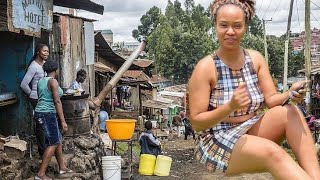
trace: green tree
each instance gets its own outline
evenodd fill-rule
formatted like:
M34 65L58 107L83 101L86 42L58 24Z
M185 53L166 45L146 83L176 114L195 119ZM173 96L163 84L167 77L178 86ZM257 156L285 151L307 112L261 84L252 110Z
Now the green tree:
M262 21L257 17L259 16L255 15L254 16L250 22L249 23L248 29L249 33L250 34L255 36L259 36L262 37L263 35L263 28Z
M192 72L198 60L209 54L218 47L218 43L212 30L212 24L211 19L208 14L209 10L200 5L195 5L194 0L186 0L183 5L177 0L174 1L168 0L168 4L163 15L159 8L153 7L140 19L141 23L136 30L133 31L133 36L137 39L142 36L147 36L148 40L148 50L147 57L155 61L155 71L179 83L186 83ZM269 63L270 72L274 77L281 78L283 73L284 39L273 36L267 36ZM264 54L263 31L262 22L256 15L249 24L248 30L242 42L242 47L256 50ZM303 68L303 56L300 54L290 54L289 59L289 76L296 75L297 70Z
M271 37L268 36L267 40L268 48L269 65L270 73L275 77L281 77L283 73L283 61L284 49L284 45L283 41L279 38L273 36ZM263 56L264 52L264 41L262 37L263 36L255 36L251 34L252 35L245 35L241 43L242 47L249 49L253 49L259 51Z
M261 54L264 50L264 45L263 38L259 36L250 35L246 34L242 40L241 42L241 46L244 48L249 49L253 49L259 51Z
M273 76L277 78L282 78L283 76L284 63L283 65L284 58L284 39L280 37L270 36L268 36L267 39L268 48L269 66L270 71ZM297 71L303 68L304 64L304 58L303 54L300 52L298 53L290 53L288 59L288 75L289 77L298 75ZM264 44L262 36L246 35L243 40L242 43L242 47L256 50L260 52L262 54L264 54ZM293 52L293 49L290 45L289 52Z
M276 77L283 77L283 73L284 49L284 41L281 39L277 37L273 36L268 36L267 40L268 48L269 66L271 74L275 75L273 76Z
M134 29L132 32L132 36L140 42L143 37L148 37L153 31L157 26L159 24L159 20L161 15L161 9L155 6L152 7L152 8L147 11L147 13L140 18L141 25L138 26L138 29Z
M195 6L193 0L186 1L184 5L186 10L183 9L181 3L177 0L173 3L169 0L164 16L161 17L159 24L156 29L152 32L148 38L148 52L149 58L155 60L155 67L157 72L173 80L178 83L186 83L188 80L198 60L213 51L214 45L211 36L209 32L211 25L210 19L207 15L205 10L201 5Z
M292 53L289 55L288 66L288 76L290 77L299 75L298 74L298 70L302 69L304 68L305 60L304 62L305 58L303 52L304 51L299 51L301 52ZM292 52L292 48L290 48L291 51L289 52Z

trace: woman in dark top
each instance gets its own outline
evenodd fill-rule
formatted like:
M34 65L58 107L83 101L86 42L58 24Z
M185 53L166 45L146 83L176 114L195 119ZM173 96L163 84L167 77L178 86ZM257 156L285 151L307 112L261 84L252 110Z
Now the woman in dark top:
M37 125L37 126L41 127L44 133L46 148L42 157L42 161L38 172L35 179L50 179L45 174L46 170L51 159L54 153L59 165L59 173L63 174L67 172L73 172L67 168L63 160L62 147L61 140L62 142L62 136L59 129L58 118L63 132L66 132L68 129L63 113L62 105L60 99L63 94L62 90L59 86L58 81L56 80L58 65L58 63L52 60L48 60L43 66L44 71L47 73L47 76L40 79L38 83L38 92L39 97L37 105L35 111L34 119Z

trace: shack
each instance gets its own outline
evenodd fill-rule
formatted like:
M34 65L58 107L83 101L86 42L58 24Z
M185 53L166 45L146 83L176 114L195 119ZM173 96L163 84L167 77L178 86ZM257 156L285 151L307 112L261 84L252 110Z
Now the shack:
M59 39L65 40L71 36L63 36L71 33L58 33L61 29L56 27L62 24L66 25L66 19L70 20L73 28L77 25L80 27L78 33L72 33L72 38L83 38L85 33L82 26L86 28L86 33L92 36L92 43L93 49L93 27L92 20L81 20L71 17L58 14L53 14L53 5L72 8L83 9L102 14L104 7L88 0L70 1L55 0L37 1L5 0L0 0L0 35L2 39L0 42L0 59L1 57L0 67L0 134L5 135L23 134L25 132L31 132L32 110L26 96L20 88L20 84L26 71L28 65L34 53L34 48L37 43L41 42L49 45L50 51L50 58L58 60L61 66L61 71L60 80L62 87L67 87L70 80L74 78L75 72L79 63L79 68L83 67L89 58L90 53L82 54L79 60L66 57L67 47L70 51L70 45L55 41ZM73 48L78 50L73 51L74 55L69 57L76 57L82 49L83 42L78 42ZM88 72L93 72L93 62L91 69L87 67ZM89 93L89 80L85 86ZM74 63L72 67L70 63ZM94 89L93 85L90 89ZM64 75L71 74L68 76Z

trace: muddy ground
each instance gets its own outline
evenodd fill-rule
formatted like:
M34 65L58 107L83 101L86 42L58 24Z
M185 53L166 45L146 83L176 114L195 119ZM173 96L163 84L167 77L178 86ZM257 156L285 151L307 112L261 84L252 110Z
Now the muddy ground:
M246 174L239 176L229 177L225 177L221 174L213 173L208 172L203 165L194 160L193 155L194 140L191 139L185 140L181 137L172 141L166 141L162 143L162 147L165 155L169 156L173 158L170 174L171 175L167 177L147 176L142 176L138 174L138 166L135 166L133 179L136 180L196 180L215 180L213 179L222 180L269 180L274 178L268 173Z

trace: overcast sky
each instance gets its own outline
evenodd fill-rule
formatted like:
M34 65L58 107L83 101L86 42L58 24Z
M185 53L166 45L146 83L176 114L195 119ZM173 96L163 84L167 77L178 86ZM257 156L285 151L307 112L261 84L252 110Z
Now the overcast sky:
M151 7L156 6L162 9L163 13L167 4L167 0L90 0L96 3L103 5L105 10L103 15L100 15L84 11L78 11L78 15L91 19L98 20L94 24L95 30L110 29L114 32L114 42L127 41L135 41L131 35L132 30L137 28L140 23L141 16L147 12ZM268 34L279 36L286 32L288 16L289 12L290 0L256 0L256 14L261 18L268 20L272 18L272 21L266 24L266 30ZM292 32L297 32L304 31L305 5L304 4L304 0L295 0L292 16L292 21L291 28ZM320 29L320 2L317 0L311 0L311 28L315 27ZM207 8L212 0L195 0L196 4L200 4L206 8ZM183 5L184 0L180 0Z

